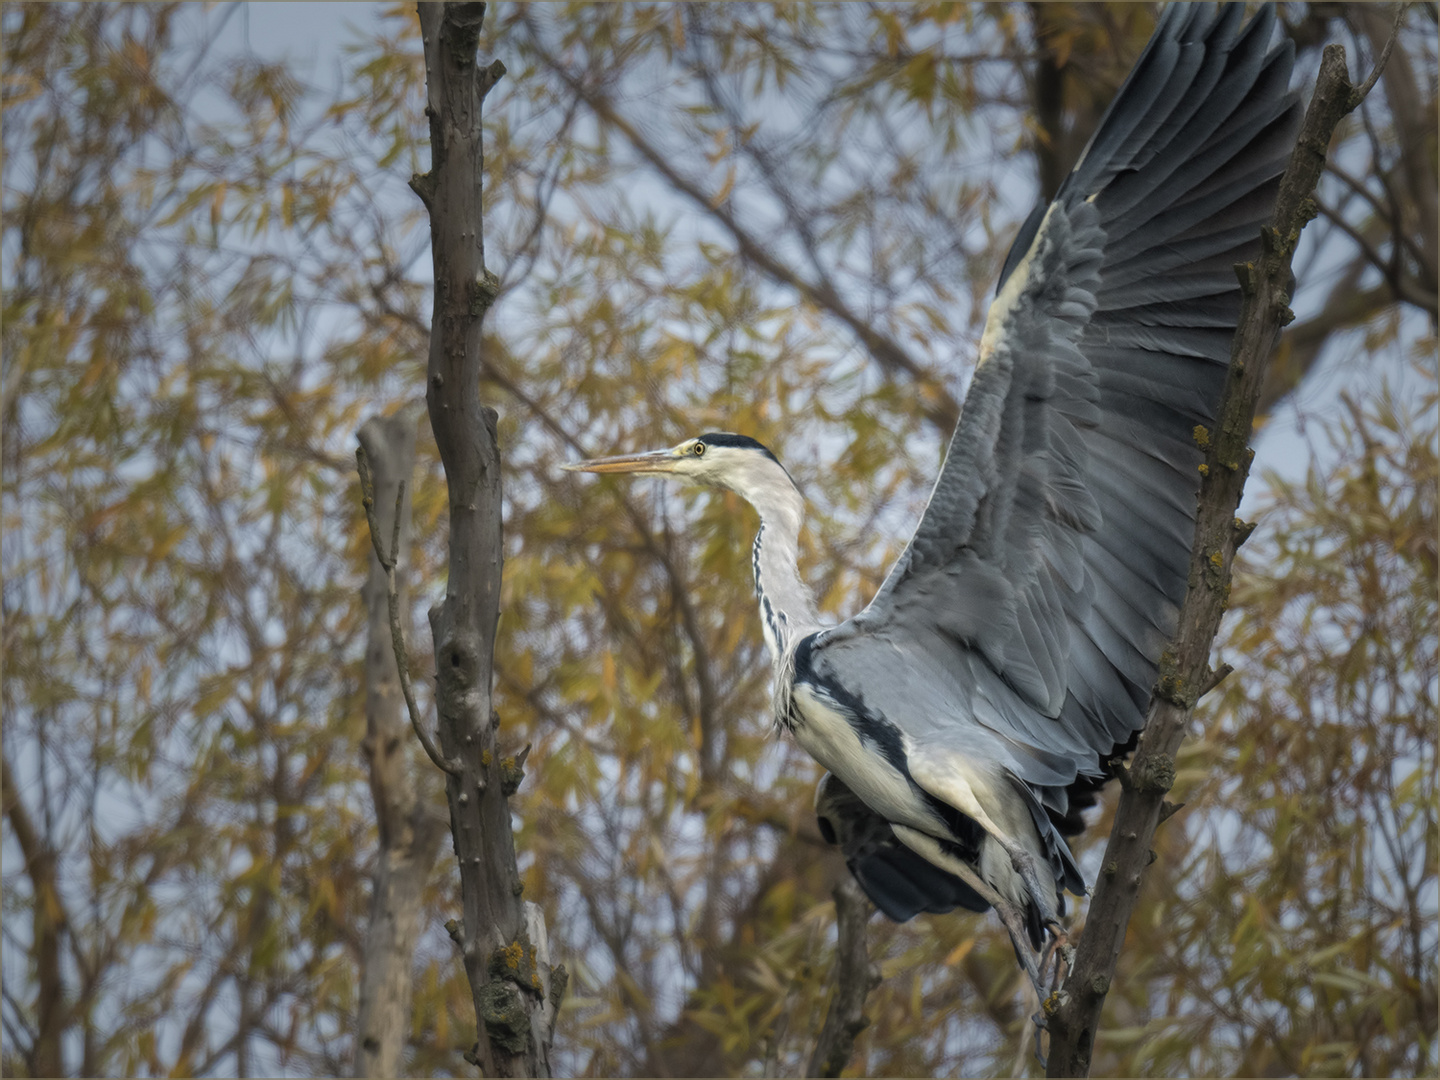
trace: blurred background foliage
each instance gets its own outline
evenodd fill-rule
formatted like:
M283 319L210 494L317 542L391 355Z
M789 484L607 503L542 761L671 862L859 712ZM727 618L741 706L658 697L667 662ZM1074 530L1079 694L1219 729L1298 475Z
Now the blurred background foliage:
M869 597L919 512L957 410L993 280L1019 220L1066 170L1154 24L1152 4L494 5L480 49L510 69L486 104L487 262L500 276L482 394L500 409L507 492L505 578L497 664L502 743L535 746L514 806L527 896L545 906L554 949L573 973L553 1060L576 1074L777 1075L801 1071L826 1006L838 857L821 843L810 809L816 766L768 730L769 668L751 606L750 512L730 495L688 495L559 473L567 458L665 445L709 429L745 431L776 450L814 507L803 561L825 612L840 618ZM425 168L424 74L413 8L362 8L334 21L346 58L334 88L233 45L235 6L7 4L3 11L3 946L3 1070L12 1075L348 1072L375 827L362 754L365 536L351 457L357 425L421 395L428 325L428 231L405 181ZM1310 461L1269 477L1218 651L1238 669L1201 710L1176 789L1187 808L1163 827L1095 1056L1096 1074L1415 1075L1436 1070L1436 11L1412 4L1386 78L1338 137L1266 407L1346 366L1350 395L1281 447ZM881 1075L1031 1071L1022 984L998 921L951 914L869 926L882 975L850 1071ZM459 911L448 843L429 879L407 1070L465 1075L474 1013L442 921ZM1384 8L1289 4L1282 13L1307 72L1325 41L1343 41L1359 71L1390 31ZM415 624L443 585L443 482L425 423L415 497ZM1108 820L1104 809L1079 847L1092 877ZM423 790L441 800L436 774L416 764Z

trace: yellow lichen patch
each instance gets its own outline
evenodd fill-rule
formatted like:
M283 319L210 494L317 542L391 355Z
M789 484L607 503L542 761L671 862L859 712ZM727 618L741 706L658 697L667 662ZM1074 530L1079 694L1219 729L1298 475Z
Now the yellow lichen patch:
M481 764L485 767L489 768L492 758L491 752L487 750L482 752L481 757Z
M524 958L524 948L520 941L516 940L502 950L505 964L513 971L519 971Z
M1203 425L1197 425L1193 428L1192 435L1197 446L1203 449L1209 446L1210 442L1210 431Z
M1208 476L1209 470L1207 464L1202 463L1197 467L1202 476Z
M1215 551L1208 557L1211 564L1217 568L1221 567L1223 564L1223 557L1219 551Z

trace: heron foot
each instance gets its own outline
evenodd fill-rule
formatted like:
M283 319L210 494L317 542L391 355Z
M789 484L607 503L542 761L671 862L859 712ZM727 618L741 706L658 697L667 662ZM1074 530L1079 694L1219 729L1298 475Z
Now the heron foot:
M1038 966L1040 976L1045 987L1041 1002L1047 1002L1052 996L1061 992L1074 960L1075 948L1070 944L1067 930L1057 921L1046 922L1048 938Z
M1039 1008L1030 1018L1034 1028L1034 1053L1043 1070L1046 1066L1046 1036L1048 1032L1047 1018L1054 995L1063 976L1057 974L1056 941L1064 936L1063 927L1055 920L1047 921L1046 928L1052 938L1043 952L1038 954L1031 946L1025 918L1019 908L1012 904L1003 901L994 905L996 912L1009 933L1018 962L1030 981Z
M995 907L1011 937L1018 960L1030 981L1040 1008L1029 1018L1034 1027L1034 1055L1042 1070L1047 1068L1048 1017L1063 1006L1068 996L1063 989L1065 980L1073 965L1075 948L1070 944L1067 931L1056 919L1045 922L1048 941L1039 953L1031 948L1023 917L1017 908L1008 905Z

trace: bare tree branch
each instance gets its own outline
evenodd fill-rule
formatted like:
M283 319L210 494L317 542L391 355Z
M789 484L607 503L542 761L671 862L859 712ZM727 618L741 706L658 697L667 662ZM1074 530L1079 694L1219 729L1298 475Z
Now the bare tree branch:
M1364 259L1384 276L1394 297L1424 310L1434 318L1437 312L1437 298L1425 290L1406 273L1399 257L1399 248L1404 234L1398 228L1390 237L1397 245L1388 259L1377 249L1361 231L1350 223L1339 209L1330 207L1317 201L1319 212L1358 246Z
M1237 266L1244 299L1216 432L1204 434L1207 446L1192 555L1190 588L1180 614L1179 630L1162 659L1161 674L1131 768L1121 774L1122 793L1071 974L1064 988L1044 1002L1050 1036L1047 1076L1076 1077L1088 1075L1100 1018L1145 869L1154 859L1150 846L1175 774L1175 757L1199 694L1209 678L1209 653L1228 598L1231 566L1242 532L1234 516L1253 454L1247 445L1268 362L1281 328L1294 317L1288 306L1290 263L1303 226L1317 214L1313 195L1335 127L1363 98L1347 79L1343 47L1331 45L1325 48L1317 84L1278 195L1272 226L1262 231L1262 255L1258 261Z
M357 466L360 476L363 501L373 548L385 575L389 613L389 623L399 680L413 729L431 761L441 770L451 775L459 775L459 767L443 755L428 732L420 716L409 671L408 652L404 639L396 577L396 556L399 546L401 512L406 486L404 481L399 482L396 495L393 534L388 555L380 538L380 527L376 515L373 480L365 448L362 444L356 451Z
M812 1077L838 1077L847 1065L853 1052L855 1039L871 1021L863 1014L867 995L881 982L879 969L869 962L866 944L866 925L872 913L871 905L853 878L848 873L832 892L835 901L838 939L835 967L835 987L829 1008L806 1074Z
M37 1020L35 1035L29 1046L21 1049L34 1076L59 1076L65 1074L61 1041L68 1018L61 970L60 941L70 921L59 886L56 855L34 824L25 805L21 802L7 755L0 751L0 795L3 799L3 814L9 820L18 844L31 885L32 928L36 966L37 997L34 1009Z
M633 148L674 188L727 230L743 256L780 284L787 285L817 307L832 314L851 330L887 374L905 373L923 393L925 416L947 436L953 430L959 418L959 405L949 390L893 339L876 329L861 315L852 310L828 281L811 282L779 260L760 239L750 233L725 205L704 192L695 182L682 175L665 155L616 109L606 96L545 50L531 23L536 54L597 117L623 135Z
M358 432L365 462L373 466L373 489L365 494L372 539L384 531L392 501L394 513L388 563L376 542L364 593L369 623L365 663L367 732L362 744L367 760L379 835L369 914L361 956L361 980L352 1076L400 1076L403 1054L410 1032L414 958L425 884L433 867L444 822L418 799L397 692L404 658L395 629L409 611L403 577L409 564L411 512L404 494L407 478L414 472L418 401L391 417L370 417ZM410 721L422 735L417 712L411 711ZM413 710L412 698L407 694L406 705Z

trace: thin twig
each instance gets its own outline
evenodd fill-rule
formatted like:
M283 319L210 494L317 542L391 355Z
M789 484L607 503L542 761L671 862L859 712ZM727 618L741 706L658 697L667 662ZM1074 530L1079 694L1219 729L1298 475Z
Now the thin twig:
M365 511L373 548L382 569L388 573L392 566L379 538L379 527L375 512L373 475L364 449L361 445L356 451L357 469L360 479L362 494L362 505Z
M1199 690L1199 697L1203 697L1216 687L1234 671L1233 667L1227 663L1221 663L1215 668L1209 671Z
M1390 259L1384 257L1357 228L1348 222L1340 211L1324 204L1316 197L1316 205L1319 213L1360 248L1361 257L1379 271L1395 299L1411 304L1433 315L1436 309L1436 300L1433 294L1424 290L1406 270L1400 256L1402 247L1409 247L1414 252L1413 244L1408 243L1402 229L1392 226L1390 237L1393 245Z
M403 498L405 490L405 481L398 482L390 549L393 559L398 560L400 544L403 503ZM398 594L398 587L395 591Z
M901 371L935 394L925 409L926 418L945 434L953 430L959 415L959 405L943 384L893 338L879 331L858 313L852 310L827 280L811 281L783 262L758 235L745 228L735 214L677 168L669 157L650 143L633 123L620 113L602 91L544 48L530 15L523 14L538 58L576 94L599 120L618 131L629 143L675 190L690 199L700 210L728 231L740 254L776 281L791 288L822 311L827 311L847 326L888 376Z
M375 508L373 476L363 445L356 450L357 466L361 481L362 499L373 547L386 578L390 627L399 680L412 726L427 755L438 768L452 776L461 776L461 768L445 758L423 725L410 678L407 647L405 643L400 614L396 566L399 548L401 513L405 482L401 481L398 487L391 547L389 555L383 548Z
M1387 260L1383 255L1358 229L1347 221L1339 208L1333 208L1320 201L1317 196L1316 202L1319 213L1354 242L1360 249L1363 257L1390 280L1392 276L1391 260Z
M1372 71L1368 77L1356 90L1355 104L1366 98L1387 65L1397 39L1407 4L1401 3L1396 5L1396 11L1391 32Z
M1327 161L1325 171L1343 181L1352 192L1367 201L1378 216L1389 218L1393 211L1386 205L1358 179L1333 162Z
M1422 268L1425 264L1425 256L1415 237L1404 230L1398 219L1398 208L1394 202L1392 189L1384 179L1383 171L1379 167L1377 149L1376 154L1376 175L1380 176L1390 202L1384 203L1359 180L1332 162L1327 162L1326 171L1340 179L1354 193L1362 198L1370 205L1376 216L1390 225L1394 241L1407 251L1416 264ZM1321 211L1328 217L1332 211L1322 206Z

